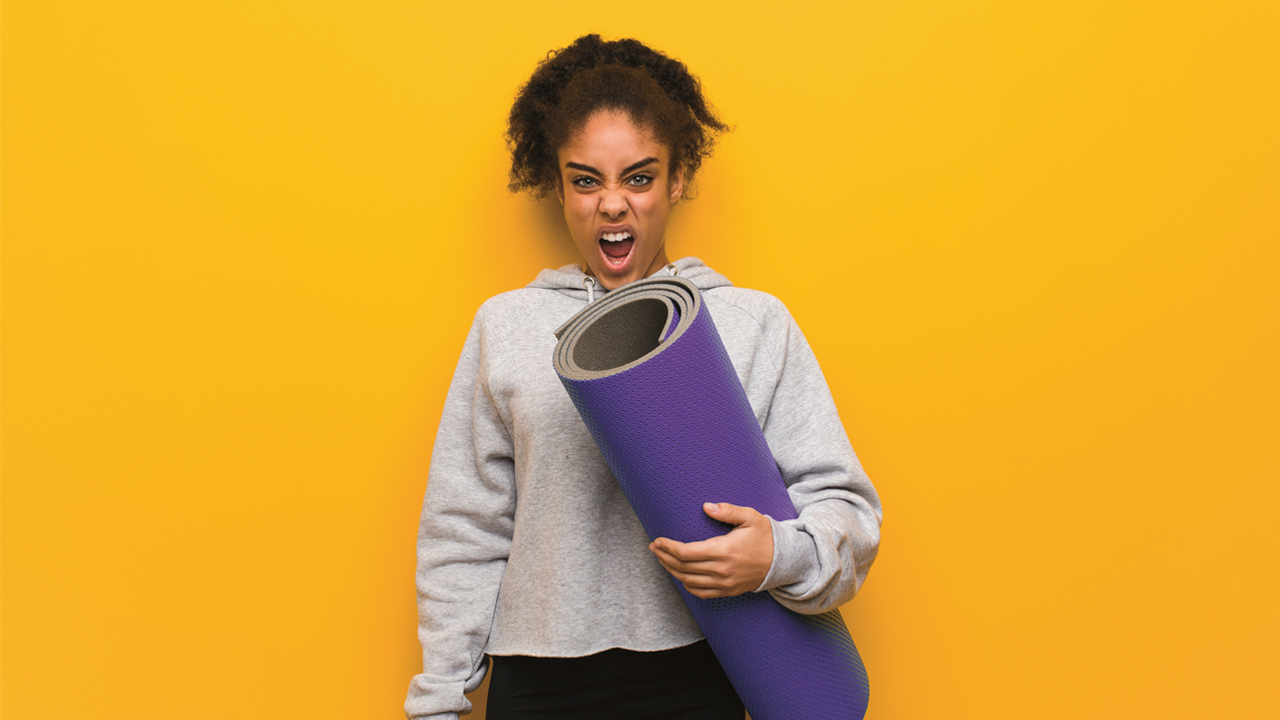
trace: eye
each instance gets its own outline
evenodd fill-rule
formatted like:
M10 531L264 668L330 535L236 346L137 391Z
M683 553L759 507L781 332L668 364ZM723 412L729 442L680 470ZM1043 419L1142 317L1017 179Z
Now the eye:
M583 188L587 188L592 187L598 184L594 178L587 176L579 176L571 181L573 185Z
M645 174L638 174L629 178L627 181L629 185L637 187L645 186L651 184L653 180L652 176Z

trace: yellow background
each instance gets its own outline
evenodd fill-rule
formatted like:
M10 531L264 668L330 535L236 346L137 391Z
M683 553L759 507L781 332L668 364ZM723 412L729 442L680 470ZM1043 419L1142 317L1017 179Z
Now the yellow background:
M678 210L669 236L673 258L695 253L739 284L781 296L807 333L886 509L883 550L862 594L844 610L873 679L871 718L1270 718L1279 715L1278 381L1280 196L1280 5L1270 1L1185 3L872 0L849 3L628 3L40 2L9 0L3 7L3 718L395 718L419 661L412 582L415 524L442 398L473 311L486 296L527 283L539 268L575 259L555 210L505 192L504 120L516 88L544 54L586 32L637 37L690 63L733 130L704 170L699 198Z

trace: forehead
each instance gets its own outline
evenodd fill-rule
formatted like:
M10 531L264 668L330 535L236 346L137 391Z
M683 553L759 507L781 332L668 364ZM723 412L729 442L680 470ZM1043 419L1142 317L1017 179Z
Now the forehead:
M648 128L635 125L629 116L624 113L613 111L603 111L592 115L558 152L560 163L580 162L600 167L597 163L619 162L623 168L643 158L654 157L664 164L670 155L667 149Z

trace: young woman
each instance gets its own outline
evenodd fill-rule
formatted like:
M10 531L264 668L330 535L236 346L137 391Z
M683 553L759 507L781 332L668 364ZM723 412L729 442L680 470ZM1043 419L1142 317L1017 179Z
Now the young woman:
M556 195L584 265L542 271L528 287L492 297L478 310L449 391L433 453L419 534L417 582L425 670L412 681L405 711L412 718L452 718L471 709L464 694L481 684L488 655L493 661L487 713L490 720L521 718L744 718L742 706L673 585L672 577L699 598L766 592L797 613L822 613L851 599L876 556L881 518L879 501L848 441L816 359L785 307L770 295L739 288L694 257L670 261L664 245L669 216L723 129L686 66L633 40L606 42L590 34L548 57L521 90L510 113L508 137L513 153L511 189ZM665 269L694 282L700 289L785 480L800 518L784 522L707 497L706 513L736 527L724 536L688 545L663 538L650 542L551 367L556 328L597 296Z

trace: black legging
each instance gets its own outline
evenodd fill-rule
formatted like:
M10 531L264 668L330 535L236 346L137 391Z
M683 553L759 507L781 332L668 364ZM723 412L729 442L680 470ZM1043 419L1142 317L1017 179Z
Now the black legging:
M589 656L570 658L548 658L521 656L494 656L485 713L488 720L625 720L744 720L744 708L705 640L688 646L657 652L643 652L613 649Z

